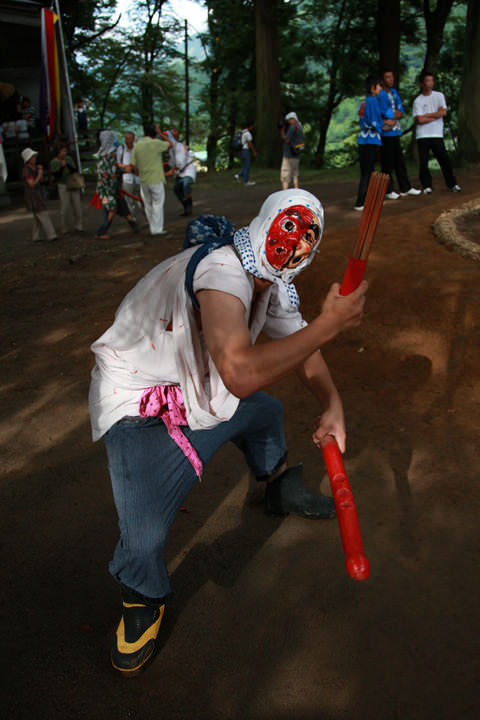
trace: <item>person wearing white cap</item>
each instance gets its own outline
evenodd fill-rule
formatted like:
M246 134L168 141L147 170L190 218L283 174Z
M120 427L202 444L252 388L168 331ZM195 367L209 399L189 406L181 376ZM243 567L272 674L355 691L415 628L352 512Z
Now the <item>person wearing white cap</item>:
M289 112L285 117L285 123L288 123L286 128L283 122L280 126L281 137L283 142L282 154L283 155L280 175L283 189L287 190L291 181L294 188L299 188L299 163L300 155L304 148L303 135L303 128L295 112Z
M33 216L32 239L34 242L41 241L40 229L42 229L47 241L52 241L57 239L57 234L54 227L47 210L46 201L42 193L41 184L43 177L43 166L36 163L38 153L30 148L26 148L22 151L21 156L24 162L23 177L25 185L24 197L27 209L31 211Z
M325 435L333 435L345 451L345 423L341 400L319 349L340 332L361 323L367 282L345 298L339 294L339 284L334 284L309 325L301 315L294 279L311 264L321 243L324 223L323 204L309 192L297 189L270 194L250 224L235 231L228 219L208 214L195 219L188 227L184 251L155 266L128 294L116 312L114 322L92 346L96 359L90 387L89 403L93 441L104 437L121 535L108 569L120 585L123 605L111 652L112 665L125 676L133 676L152 656L166 604L172 592L164 551L173 520L204 468L222 445L231 440L243 453L254 483L264 488L265 513L282 516L292 514L318 521L336 516L333 498L307 491L302 479L302 466L288 467L281 402L260 390L295 371L317 400L320 414L311 440L317 445ZM255 344L262 330L271 340Z

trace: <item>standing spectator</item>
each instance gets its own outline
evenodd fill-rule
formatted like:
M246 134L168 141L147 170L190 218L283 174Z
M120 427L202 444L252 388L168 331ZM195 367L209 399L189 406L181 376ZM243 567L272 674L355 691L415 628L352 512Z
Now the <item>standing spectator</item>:
M299 187L299 164L300 154L304 147L303 140L303 128L295 112L289 112L285 117L287 128L282 124L280 128L281 136L283 143L283 155L281 169L281 177L282 187L284 190L288 189L290 181L295 189Z
M137 225L129 213L128 208L123 198L119 198L119 178L116 157L116 134L108 129L99 133L100 146L98 153L99 159L97 165L97 180L96 193L92 204L96 198L102 211L102 222L96 233L97 239L109 239L107 232L117 211L120 216L125 217L133 230L137 232Z
M69 220L73 220L74 229L78 232L83 232L83 227L81 201L81 193L80 189L69 189L67 186L67 179L70 174L77 171L74 161L68 154L67 144L59 144L56 150L56 153L50 164L50 169L56 181L60 205L61 234L68 234L68 224Z
M251 154L256 157L257 153L253 145L253 140L251 132L254 126L254 122L248 122L242 131L241 136L241 145L242 147L241 152L242 168L240 172L234 176L239 183L243 180L244 184L248 186L252 186L256 184L255 181L250 181L249 179L251 163Z
M413 106L413 114L416 125L416 135L419 157L419 175L424 194L430 194L433 190L432 177L428 167L430 149L439 163L447 186L452 192L460 192L461 190L454 175L443 138L444 132L443 119L447 114L447 106L443 93L433 90L434 84L434 74L423 70L419 78L421 93L415 100Z
M136 144L132 153L131 163L135 172L140 178L141 194L144 203L145 213L148 221L151 235L158 235L165 234L164 223L165 177L163 167L163 152L174 144L168 139L164 140L157 139L160 134L159 127L145 127L145 137Z
M382 89L378 96L382 117L387 120L389 109L393 112L395 122L392 128L388 126L382 131L381 160L383 173L390 175L390 182L387 188L386 198L397 199L401 196L411 195L413 196L420 195L421 191L411 186L403 157L400 138L402 134L400 120L404 114L404 109L399 95L394 86L394 73L390 70L384 70L383 75ZM393 190L393 170L395 172L399 188L399 194Z
M121 188L130 194L123 196L127 205L130 214L133 220L136 221L136 210L140 205L139 201L134 200L130 195L139 196L140 192L140 185L137 177L133 171L133 167L131 163L131 158L135 140L135 134L131 131L127 131L124 136L125 145L120 145L117 149L117 164L121 172Z
M32 239L34 242L41 241L40 232L41 227L47 240L52 241L57 239L57 235L47 210L46 201L42 193L41 184L43 177L43 166L35 164L38 153L30 148L25 148L21 154L24 163L23 176L25 187L24 196L27 209L31 211L33 216Z
M17 139L21 144L26 145L30 141L30 137L29 128L27 120L23 118L16 119L15 126Z
M195 182L196 178L196 168L194 162L194 156L189 150L188 146L179 141L179 134L177 129L170 129L170 135L173 145L170 149L169 163L171 167L171 173L166 173L175 175L174 187L173 189L176 196L183 206L184 210L183 215L189 217L192 213L192 208L193 204L192 195L192 186Z
M359 184L356 204L354 210L362 211L371 173L373 172L381 144L381 132L384 127L394 127L393 110L386 111L386 120L382 119L379 102L377 98L382 88L379 77L369 75L366 80L366 86L367 96L360 111L360 133L358 139L361 178Z
M85 102L81 99L79 99L76 104L77 126L78 132L80 136L84 138L88 138L88 127L87 106Z
M24 96L19 104L17 108L17 114L16 127L17 137L20 142L25 142L29 140L32 132L34 132L36 125L35 110L33 107L29 98Z
M28 122L29 128L34 129L35 125L35 110L31 103L30 98L24 96L22 100L21 107L21 116Z

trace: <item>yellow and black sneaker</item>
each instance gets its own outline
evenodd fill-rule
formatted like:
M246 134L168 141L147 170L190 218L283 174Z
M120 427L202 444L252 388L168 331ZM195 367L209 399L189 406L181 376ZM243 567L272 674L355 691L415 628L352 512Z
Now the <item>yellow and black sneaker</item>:
M126 676L132 677L139 673L145 664L151 657L155 648L155 644L166 605L148 605L137 601L128 602L123 598L123 613L114 638L111 654L111 661L114 668Z

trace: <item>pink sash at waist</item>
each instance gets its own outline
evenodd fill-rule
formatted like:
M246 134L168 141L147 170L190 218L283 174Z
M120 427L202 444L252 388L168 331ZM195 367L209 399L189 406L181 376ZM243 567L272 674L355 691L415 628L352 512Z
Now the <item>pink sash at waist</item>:
M182 451L193 467L198 477L200 477L203 469L202 463L195 450L180 428L188 425L183 397L181 390L178 386L170 385L149 387L144 391L140 399L139 412L142 417L160 417L166 426L169 435Z

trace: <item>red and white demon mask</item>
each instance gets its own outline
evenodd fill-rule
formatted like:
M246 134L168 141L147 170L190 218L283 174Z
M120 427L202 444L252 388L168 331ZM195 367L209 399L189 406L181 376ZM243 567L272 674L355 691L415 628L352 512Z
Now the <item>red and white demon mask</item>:
M311 209L302 205L290 206L278 213L272 223L268 232L265 244L265 254L268 262L275 270L282 271L287 269L294 270L309 256L317 245L320 237L320 220Z
M273 193L264 202L257 217L253 219L248 228L249 242L246 249L241 252L245 269L253 274L273 282L281 280L285 283L291 283L295 276L310 264L321 240L324 223L323 207L318 199L309 192L299 189L291 189Z

